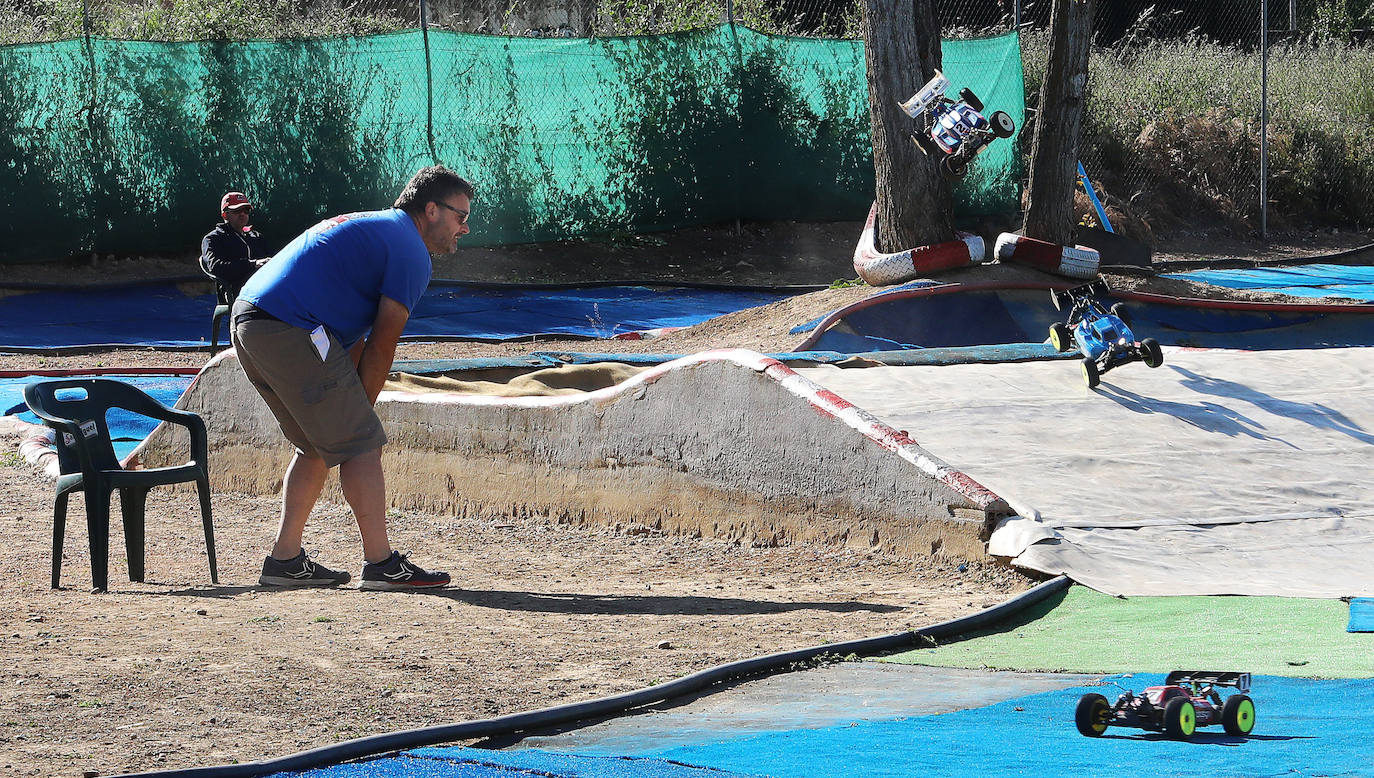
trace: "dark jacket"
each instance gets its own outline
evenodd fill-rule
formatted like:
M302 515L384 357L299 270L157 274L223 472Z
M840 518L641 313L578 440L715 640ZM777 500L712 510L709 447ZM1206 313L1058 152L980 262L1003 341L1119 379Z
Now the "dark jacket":
M236 234L226 222L221 222L203 238L200 262L201 268L216 279L217 295L220 304L232 304L243 286L259 266L253 261L270 257L271 253L261 235L255 230Z

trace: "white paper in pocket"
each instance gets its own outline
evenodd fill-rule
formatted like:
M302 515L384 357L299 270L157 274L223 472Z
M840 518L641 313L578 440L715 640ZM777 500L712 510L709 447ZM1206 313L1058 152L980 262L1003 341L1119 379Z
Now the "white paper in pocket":
M326 360L330 349L330 345L329 336L324 327L320 325L310 332L311 341L322 361Z

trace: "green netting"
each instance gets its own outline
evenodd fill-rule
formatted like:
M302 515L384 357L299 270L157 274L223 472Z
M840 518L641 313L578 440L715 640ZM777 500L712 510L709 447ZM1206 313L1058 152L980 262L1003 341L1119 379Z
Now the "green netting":
M427 79L423 36L419 31L355 38L238 42L151 43L90 39L0 48L0 150L8 164L0 179L0 199L9 218L0 223L0 261L27 261L92 252L129 253L189 250L215 219L220 193L243 190L259 205L258 223L283 240L327 214L386 207L413 171L436 158L475 181L479 195L467 243L485 245L669 229L729 220L833 220L863 218L873 195L873 175L862 43L764 35L733 24L671 35L606 39L525 39L447 32L429 33L432 81ZM989 107L1025 118L1018 36L1006 36L944 43L944 69L956 85L972 87ZM997 142L955 194L960 215L975 215L1017 209L1020 166L1014 143Z

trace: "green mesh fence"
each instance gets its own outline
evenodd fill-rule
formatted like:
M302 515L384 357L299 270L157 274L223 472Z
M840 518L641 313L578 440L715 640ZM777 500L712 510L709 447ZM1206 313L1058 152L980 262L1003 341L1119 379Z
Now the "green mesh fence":
M0 47L0 161L0 198L8 217L0 225L0 261L29 261L88 253L144 253L191 250L215 220L219 195L232 188L246 192L259 207L258 224L283 241L323 216L387 206L414 170L437 159L471 178L479 190L468 243L486 245L661 230L731 220L861 220L874 193L862 43L769 36L733 24L670 35L603 39L529 39L446 32L429 33L432 82L427 76L424 40L419 31L365 37L245 42L148 43L94 39ZM990 109L1006 110L1021 126L1024 108L1019 40L1009 35L944 43L944 68L956 86L971 86ZM976 215L1017 209L1021 165L1015 142L997 142L955 192L960 215Z

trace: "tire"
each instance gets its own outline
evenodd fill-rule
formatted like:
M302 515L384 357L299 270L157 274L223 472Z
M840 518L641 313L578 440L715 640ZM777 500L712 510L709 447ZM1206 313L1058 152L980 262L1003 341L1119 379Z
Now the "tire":
M1101 737L1106 731L1111 715L1111 706L1104 695L1093 693L1083 694L1078 703L1075 712L1075 723L1080 734L1089 737Z
M982 112L984 108L982 101L968 88L962 88L959 93L960 98L972 108L976 111Z
M1255 721L1255 711L1253 701L1245 694L1235 694L1225 700L1222 710L1222 723L1227 735L1240 736L1248 735L1253 729Z
M1094 389L1100 384L1101 378L1100 372L1095 361L1089 358L1082 359L1082 374L1085 382L1089 389Z
M1170 738L1178 740L1189 740L1196 730L1196 711L1192 701L1181 695L1169 701L1164 711L1164 724L1165 732Z
M1111 314L1115 316L1128 326L1130 326L1132 322L1131 316L1129 311L1123 303L1116 303L1111 306L1110 310Z
M1015 123L1008 114L1002 111L995 111L989 118L993 133L996 137L1003 138L1010 138L1015 132Z
M1049 339L1051 344L1059 354L1069 351L1073 347L1073 343L1071 335L1066 326L1060 322L1054 322L1049 329Z
M952 181L959 180L965 177L968 171L968 166L962 163L956 162L954 157L950 156L946 156L940 163L940 171L945 178Z
M1141 341L1141 350L1143 360L1147 367L1154 368L1160 367L1164 361L1160 344L1154 338L1147 338Z

